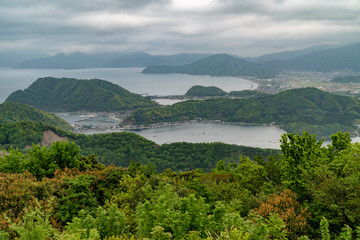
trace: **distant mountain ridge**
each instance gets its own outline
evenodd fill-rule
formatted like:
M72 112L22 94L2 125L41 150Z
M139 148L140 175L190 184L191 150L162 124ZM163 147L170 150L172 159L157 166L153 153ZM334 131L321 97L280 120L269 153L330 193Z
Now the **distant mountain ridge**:
M146 107L157 106L156 103L137 94L132 93L117 85L106 81L97 79L87 80L82 80L71 78L57 78L48 77L44 78L39 78L26 89L13 92L4 102L18 102L28 104L42 110L54 112L92 111L109 112L133 109L141 107Z
M311 71L326 72L339 70L344 69L350 69L358 71L360 70L360 42L355 44L349 45L341 47L328 49L314 52L286 61L281 61L277 60L264 63L268 67L279 70L288 70L307 71Z
M154 65L148 67L143 70L143 73L176 73L194 75L200 75L223 76L255 76L265 78L273 77L275 74L275 72L261 65L254 63L249 62L245 60L237 58L227 54L216 54L199 60L190 64L183 65L179 66L169 66L171 65L159 66Z
M211 54L188 54L184 53L173 55L152 55L145 53L137 53L121 56L120 56L112 60L105 63L104 66L107 67L119 67L117 68L126 67L146 67L152 65L162 65L166 64L175 65L180 65L184 64L191 63L202 58L209 56Z
M97 58L83 53L77 52L78 53L73 53L69 55L65 55L64 53L60 53L50 57L41 58L30 60L23 62L17 66L17 68L28 69L69 69L92 68L98 68L104 66L101 60Z
M275 53L262 55L258 57L253 57L243 58L246 60L251 61L249 62L261 63L278 60L283 61L291 60L291 59L295 58L314 52L340 47L338 44L326 44L322 45L319 45L297 50L291 51L277 52Z
M167 64L180 65L193 62L204 57L209 56L209 54L190 54L182 53L174 55L152 55L145 53L137 53L122 55L110 60L103 60L101 58L78 52L67 55L60 53L53 56L34 59L25 61L16 66L16 68L25 69L72 69L95 68L115 68L138 67L144 67L155 64Z

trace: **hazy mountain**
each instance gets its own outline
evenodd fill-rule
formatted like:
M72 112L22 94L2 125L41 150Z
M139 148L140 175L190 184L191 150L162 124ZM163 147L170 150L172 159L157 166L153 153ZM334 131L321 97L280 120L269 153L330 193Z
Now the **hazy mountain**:
M298 50L281 52L263 55L258 57L247 58L243 58L245 59L252 62L261 63L277 60L289 60L295 58L314 52L339 47L339 45L335 44L326 44L324 45L320 45Z
M40 58L47 57L49 56L44 53L36 51L9 51L4 50L0 51L0 67L14 67L25 61L36 58Z
M55 112L91 111L97 111L101 112L105 111L110 112L137 108L142 107L157 106L156 103L137 94L132 93L117 85L103 80L94 79L90 80L81 80L70 78L57 78L48 77L44 78L39 78L26 89L13 92L4 102L14 102L25 103L35 107L46 111Z
M293 59L286 61L271 61L263 64L269 67L279 70L289 70L310 71L314 71L325 72L338 70L343 69L347 69L360 70L360 43L355 43L357 44L347 45L347 46L330 49L313 52Z
M60 53L50 57L41 58L25 61L18 65L17 68L21 68L48 69L68 69L91 68L103 67L103 62L97 58L80 52L76 52L78 53L73 53L69 55L65 55L64 53Z
M162 66L150 66L143 70L143 73L177 73L193 75L200 75L223 76L254 76L266 78L274 76L274 72L267 68L259 64L249 62L245 60L234 57L227 54L216 54L199 60L190 64L183 65L179 66L172 66L168 65Z
M166 64L173 65L180 65L190 63L210 55L208 54L187 54L185 53L173 55L152 55L145 53L137 53L120 56L108 62L103 66L108 67L120 68L123 67L146 67L152 65L162 65Z

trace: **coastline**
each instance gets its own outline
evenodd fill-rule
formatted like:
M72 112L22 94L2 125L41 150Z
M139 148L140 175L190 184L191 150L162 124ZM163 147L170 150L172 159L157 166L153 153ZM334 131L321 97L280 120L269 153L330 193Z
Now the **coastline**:
M249 79L245 79L238 77L238 79L239 79L250 84L252 86L247 90L256 90L258 88L258 84L256 82L248 80Z
M121 126L117 125L109 126L94 126L74 125L74 133L84 133L94 131L119 131L136 130L153 129L165 127L176 126L190 125L197 124L221 124L228 125L251 126L266 126L273 127L281 129L276 125L274 123L266 124L265 123L261 124L241 122L227 122L219 120L213 120L193 119L195 120L190 120L170 122L161 122L152 124L144 125L125 125Z

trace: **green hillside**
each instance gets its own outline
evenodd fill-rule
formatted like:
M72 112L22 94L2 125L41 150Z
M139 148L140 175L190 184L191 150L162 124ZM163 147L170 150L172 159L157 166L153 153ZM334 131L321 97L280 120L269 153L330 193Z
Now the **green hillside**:
M223 160L227 163L236 162L242 154L248 156L253 160L256 156L260 156L266 159L269 155L278 153L278 150L270 149L264 149L220 143L180 143L164 144L160 146L151 141L136 134L128 132L97 134L92 135L76 134L60 130L47 124L32 122L19 122L8 124L0 124L0 148L10 149L10 147L22 149L26 146L31 146L42 141L44 131L50 130L58 136L65 137L70 141L74 142L81 147L80 154L85 156L95 154L101 163L108 165L112 164L116 166L129 166L132 160L144 164L152 163L160 173L167 168L177 171L185 171L200 168L207 172L214 168L219 160Z
M162 108L144 109L140 109L134 112L126 121L136 124L149 124L157 122L170 121L180 121L198 118L211 119L215 119L230 122L240 122L260 124L267 124L274 123L289 132L301 132L306 130L311 133L315 133L320 136L328 136L333 133L339 131L345 131L354 132L354 123L356 119L360 118L360 102L353 98L332 94L313 88L304 88L285 91L278 94L259 98L237 99L226 99L222 98L199 101L186 101Z
M228 94L228 95L233 97L252 98L258 98L262 97L269 96L269 94L261 92L254 90L244 90L240 91L230 91Z
M37 122L44 123L49 125L54 126L60 129L68 131L72 131L72 126L64 120L54 115L37 109L28 105L19 103L4 103L0 105L0 124L6 124L24 121L31 122Z
M46 111L55 112L91 111L105 111L109 112L139 108L144 107L156 106L157 104L150 100L146 99L139 95L132 93L121 87L115 84L102 80L95 79L91 80L81 80L70 78L57 78L48 77L44 78L39 78L26 89L13 92L6 100L5 102L16 102L25 103L35 107Z
M200 75L223 76L254 76L262 78L266 78L273 77L275 73L271 70L266 68L261 65L236 58L227 54L216 54L202 59L190 64L183 65L179 66L150 66L144 69L142 73L177 73L193 75Z
M205 86L196 85L192 87L186 92L185 96L193 97L197 97L214 96L223 96L227 94L226 92L219 88L214 86L205 87Z

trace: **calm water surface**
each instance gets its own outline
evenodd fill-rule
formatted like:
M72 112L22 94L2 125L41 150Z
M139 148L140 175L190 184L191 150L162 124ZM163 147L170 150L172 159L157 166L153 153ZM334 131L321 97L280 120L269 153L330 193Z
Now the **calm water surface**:
M232 77L222 77L200 76L177 74L141 74L142 68L107 68L85 69L70 70L56 69L22 69L0 68L0 104L14 91L24 89L37 79L43 77L64 77L82 79L100 79L112 82L132 92L140 94L159 95L178 95L185 94L188 89L195 85L212 86L216 86L226 91L251 89L255 86L247 81Z
M103 79L114 83L132 92L141 94L158 95L177 95L184 94L192 85L216 86L226 91L251 89L255 86L251 83L237 78L229 77L194 76L178 74L141 74L142 68L93 69L66 70L52 69L48 70L38 69L12 69L2 68L0 71L0 102L2 102L14 91L19 89L23 90L38 78L47 76L54 77L69 77L81 79ZM279 141L280 137L285 131L274 127L260 126L244 126L220 124L194 124L190 125L173 126L132 131L159 144L178 142L190 142L194 143L205 142L221 142L233 144L265 148L279 148ZM94 115L88 114L57 113L57 115L68 121L71 124L78 124L109 127L118 124L110 118L104 117L92 118ZM173 104L177 100L156 100L162 104ZM98 130L87 134L100 133Z
M135 133L159 144L179 142L204 143L215 142L221 142L229 144L233 144L247 146L265 148L280 148L280 136L285 133L285 131L275 127L261 126L243 126L223 124L191 124L185 125L173 126L139 130L135 130L129 131ZM90 131L86 133L88 134L105 133L114 132L109 130L107 131Z

